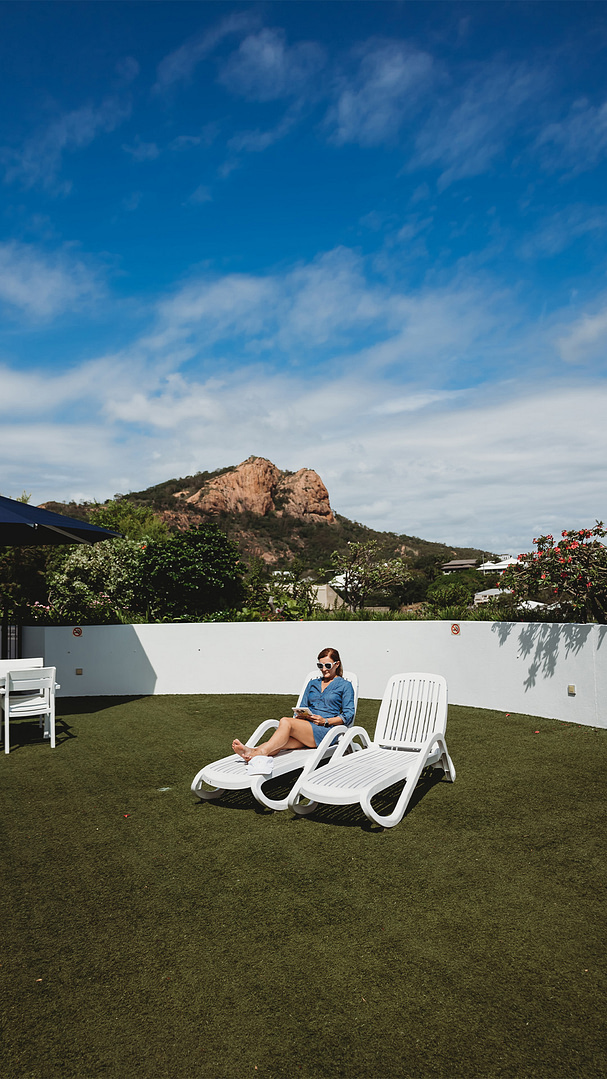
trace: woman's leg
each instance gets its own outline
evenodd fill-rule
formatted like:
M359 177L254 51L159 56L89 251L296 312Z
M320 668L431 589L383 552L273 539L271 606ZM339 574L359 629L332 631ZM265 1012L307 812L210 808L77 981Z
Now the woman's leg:
M278 728L266 743L253 748L246 746L236 738L233 742L232 749L246 760L256 755L264 755L271 756L276 754L279 750L287 748L311 748L315 746L314 736L311 723L306 720L290 717L284 717L280 720Z

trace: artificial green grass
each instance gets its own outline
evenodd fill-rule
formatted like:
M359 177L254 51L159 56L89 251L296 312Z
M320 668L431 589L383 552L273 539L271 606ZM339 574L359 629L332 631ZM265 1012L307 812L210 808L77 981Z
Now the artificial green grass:
M274 696L160 696L148 698L59 700L58 748L42 743L36 723L11 724L12 754L2 759L0 824L3 850L0 977L4 1026L3 1079L246 1079L456 1079L604 1079L607 1056L601 1037L603 1018L601 873L605 842L602 818L607 731L470 708L450 707L446 740L458 772L456 784L426 782L401 825L386 831L370 826L358 808L321 808L308 819L264 810L246 793L227 795L217 803L197 803L188 787L202 764L227 753L233 735L247 737L261 719L285 714L292 699ZM360 701L358 719L372 731L379 702Z

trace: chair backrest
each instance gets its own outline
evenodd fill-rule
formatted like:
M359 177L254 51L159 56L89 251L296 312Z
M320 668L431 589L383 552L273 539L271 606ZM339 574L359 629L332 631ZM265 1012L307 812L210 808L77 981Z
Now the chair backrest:
M4 679L7 673L11 671L22 669L41 668L44 662L43 657L37 658L0 660L0 680Z
M358 702L359 688L359 683L357 675L355 673L348 671L343 671L343 678L347 680L352 684L354 692L354 698L355 716ZM316 670L309 672L304 681L297 703L298 707L300 704L307 686L310 680L320 677L320 673L317 668Z
M393 676L389 680L381 702L374 738L374 744L396 749L420 747L433 732L445 733L447 717L447 685L444 676L425 673L406 673Z
M56 667L41 667L37 668L10 670L6 676L6 687L9 693L36 690L42 691L55 688Z

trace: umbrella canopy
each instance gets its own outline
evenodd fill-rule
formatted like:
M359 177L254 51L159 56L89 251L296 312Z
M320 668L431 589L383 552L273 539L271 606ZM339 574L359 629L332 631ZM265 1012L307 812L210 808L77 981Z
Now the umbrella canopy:
M81 542L94 543L102 540L119 537L120 533L108 530L89 523L72 518L2 496L0 496L0 546L14 546L59 544Z

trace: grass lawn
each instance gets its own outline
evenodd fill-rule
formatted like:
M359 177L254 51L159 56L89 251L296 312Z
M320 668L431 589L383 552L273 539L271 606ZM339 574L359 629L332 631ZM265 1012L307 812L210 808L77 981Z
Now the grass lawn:
M450 707L446 739L458 773L457 781L426 784L400 826L386 831L370 826L358 808L322 808L306 819L262 809L248 794L232 794L215 803L197 803L188 786L201 765L226 753L233 736L247 737L260 720L286 713L291 697L233 695L59 700L58 748L42 742L35 720L11 725L12 754L2 757L0 806L3 870L0 971L4 1036L0 1068L3 1079L338 1079L603 1079L607 1073L604 1022L602 871L606 843L603 816L607 731L465 707ZM357 719L372 731L379 702L361 700Z

